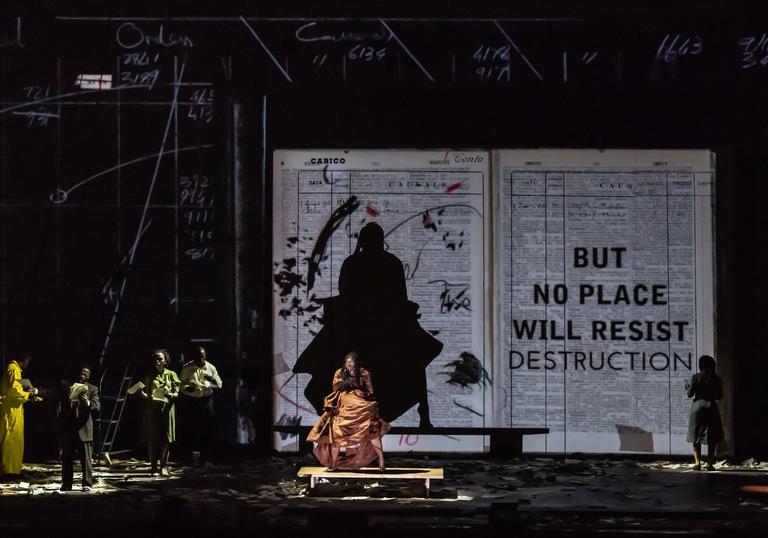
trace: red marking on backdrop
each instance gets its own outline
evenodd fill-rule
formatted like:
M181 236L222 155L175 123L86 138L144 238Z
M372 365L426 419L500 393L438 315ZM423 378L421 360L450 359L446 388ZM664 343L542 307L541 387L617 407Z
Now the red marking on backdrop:
M407 446L413 446L417 444L419 439L419 435L411 434L401 434L398 444L402 446L404 444Z
M378 217L380 214L380 210L377 209L373 204L369 203L366 207L366 210L367 214L373 217Z

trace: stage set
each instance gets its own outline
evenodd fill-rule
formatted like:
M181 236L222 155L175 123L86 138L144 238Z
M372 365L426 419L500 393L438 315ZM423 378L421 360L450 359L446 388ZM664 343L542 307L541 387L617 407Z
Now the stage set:
M765 89L768 82L768 35L748 2L718 8L691 2L624 7L605 2L514 3L338 2L186 2L59 5L32 10L19 1L0 10L0 532L210 535L221 531L306 536L342 531L382 536L400 532L430 536L526 536L658 533L711 536L750 536L768 525L768 441L764 394L768 258L761 237L768 224Z

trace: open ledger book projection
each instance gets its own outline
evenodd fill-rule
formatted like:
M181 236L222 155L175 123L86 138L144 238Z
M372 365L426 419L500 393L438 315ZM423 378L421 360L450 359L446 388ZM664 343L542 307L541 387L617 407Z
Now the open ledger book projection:
M698 356L714 352L713 210L714 190L713 154L703 150L497 150L493 151L341 150L289 150L274 154L275 382L275 424L313 424L345 353L359 347L362 365L371 370L383 417L397 427L424 424L426 404L435 427L549 427L550 434L525 438L525 450L553 451L688 453L685 437L688 409L683 384L695 370ZM483 450L482 437L385 436L386 450ZM382 231L365 257L370 222ZM275 437L276 448L295 449L296 437Z
M382 418L403 425L458 423L469 427L485 425L490 386L479 381L463 387L449 383L453 369L445 366L464 357L474 357L485 366L487 338L483 289L489 248L486 231L488 162L487 152L464 152L461 161L445 151L283 151L274 153L274 250L275 422L285 424L314 424L324 396L331 392L332 373L342 366L345 353L358 351L361 365L370 371ZM368 231L379 227L382 233L367 247ZM278 443L295 446L295 438L286 437ZM364 349L344 349L352 344Z

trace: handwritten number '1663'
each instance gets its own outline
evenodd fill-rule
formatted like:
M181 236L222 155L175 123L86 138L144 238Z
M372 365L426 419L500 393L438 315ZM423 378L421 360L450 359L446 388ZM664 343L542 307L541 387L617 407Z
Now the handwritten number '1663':
M686 36L682 34L666 34L658 48L656 54L656 58L667 63L671 63L682 57L699 55L703 50L703 39L698 36Z

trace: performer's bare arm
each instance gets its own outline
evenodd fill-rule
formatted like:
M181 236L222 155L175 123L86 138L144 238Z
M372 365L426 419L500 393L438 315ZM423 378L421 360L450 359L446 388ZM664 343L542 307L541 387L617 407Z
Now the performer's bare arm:
M342 372L341 368L335 372L334 377L332 383L332 390L334 391L341 390L343 386Z

